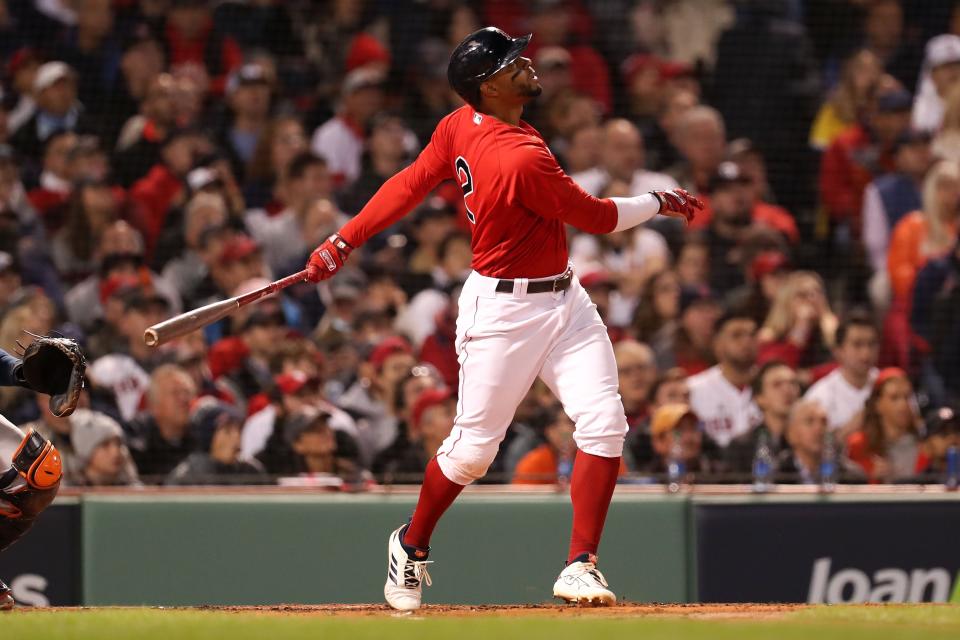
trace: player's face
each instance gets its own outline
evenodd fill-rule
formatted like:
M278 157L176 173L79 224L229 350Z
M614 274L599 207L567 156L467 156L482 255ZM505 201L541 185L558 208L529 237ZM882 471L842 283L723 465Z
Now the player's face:
M525 57L520 57L486 81L496 88L498 95L508 99L520 99L525 102L542 94L542 86L530 59Z

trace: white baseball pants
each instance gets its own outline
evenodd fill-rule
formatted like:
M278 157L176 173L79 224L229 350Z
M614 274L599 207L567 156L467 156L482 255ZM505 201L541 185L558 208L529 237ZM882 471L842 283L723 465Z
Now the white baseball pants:
M610 339L592 301L575 276L566 292L526 294L527 279L516 279L513 293L496 293L497 280L474 272L468 277L459 300L456 345L460 367L457 414L452 432L438 450L437 461L446 478L464 486L485 475L515 414L516 408L539 375L557 397L576 426L574 438L580 451L603 457L620 457L628 427L618 389L618 374Z

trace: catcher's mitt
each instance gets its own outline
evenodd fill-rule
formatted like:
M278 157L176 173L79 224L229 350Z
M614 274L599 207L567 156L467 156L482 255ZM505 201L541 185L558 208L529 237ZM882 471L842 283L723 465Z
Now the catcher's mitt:
M37 337L25 348L22 358L22 376L32 390L50 395L49 407L52 413L59 417L69 416L75 409L82 389L86 364L85 358L77 342L68 338L44 337Z

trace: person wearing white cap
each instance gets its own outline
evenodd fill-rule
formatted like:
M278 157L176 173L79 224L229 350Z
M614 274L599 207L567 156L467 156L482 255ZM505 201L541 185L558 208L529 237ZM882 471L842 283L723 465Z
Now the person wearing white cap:
M10 142L21 154L32 160L38 160L44 143L54 132L62 130L79 131L86 127L83 115L83 106L77 99L77 87L75 73L71 67L62 61L52 61L41 65L36 74L33 85L34 98L37 104L37 109L33 116L15 133Z
M922 131L934 132L940 128L944 113L944 102L950 88L960 82L960 35L944 34L932 38L926 45L925 56L912 113L912 127Z

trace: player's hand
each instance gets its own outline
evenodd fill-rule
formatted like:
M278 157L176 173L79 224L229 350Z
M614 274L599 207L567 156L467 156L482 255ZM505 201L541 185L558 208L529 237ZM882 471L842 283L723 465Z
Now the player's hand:
M666 191L654 191L650 192L660 201L660 207L659 214L671 217L681 218L688 223L692 221L698 211L703 209L703 203L695 196L680 188Z
M306 265L308 281L317 282L330 278L343 266L353 247L342 238L338 233L334 233L312 252Z

